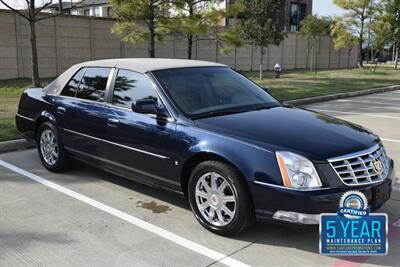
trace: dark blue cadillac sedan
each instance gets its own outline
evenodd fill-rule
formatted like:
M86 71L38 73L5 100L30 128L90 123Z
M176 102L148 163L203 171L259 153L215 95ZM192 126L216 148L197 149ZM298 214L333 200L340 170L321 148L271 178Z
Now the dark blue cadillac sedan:
M360 190L366 195L373 209L379 208L389 199L391 192L391 179L393 175L393 161L386 156L385 150L378 136L359 126L318 113L283 105L257 85L239 73L224 65L202 61L166 59L112 59L81 63L70 68L45 88L30 88L22 94L16 119L17 127L25 138L36 141L40 158L44 166L51 171L61 171L68 167L73 158L113 173L151 185L176 191L186 195L195 216L204 227L218 234L225 235L237 234L258 219L266 219L297 224L319 224L319 213L336 211L341 194L350 190Z

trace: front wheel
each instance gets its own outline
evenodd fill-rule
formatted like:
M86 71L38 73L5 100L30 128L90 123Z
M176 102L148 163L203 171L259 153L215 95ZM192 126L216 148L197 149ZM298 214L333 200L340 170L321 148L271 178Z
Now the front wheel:
M45 122L39 126L37 133L37 144L39 156L43 165L49 170L55 172L61 171L65 169L69 166L70 161L61 141L61 139L56 128L53 124L49 122Z
M206 161L195 167L192 173L189 181L188 192L189 199L192 210L198 220L204 227L213 232L220 235L229 236L235 235L241 232L253 222L253 206L247 189L239 173L232 167L225 163L217 161Z

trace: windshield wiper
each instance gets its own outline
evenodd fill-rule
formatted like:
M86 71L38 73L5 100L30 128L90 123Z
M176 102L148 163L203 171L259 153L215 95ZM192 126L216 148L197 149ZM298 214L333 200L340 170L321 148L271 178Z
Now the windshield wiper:
M280 106L281 105L261 105L251 108L240 109L220 110L212 111L195 115L191 118L195 119L199 119L203 118L221 116L228 115L232 114L248 112L266 109L268 109Z
M266 109L270 109L278 106L280 105L261 105L263 106L259 106L252 109L250 110L254 111Z
M247 112L252 110L247 109L243 109L241 110L222 110L212 111L197 115L194 116L193 119L199 119L203 118L212 117L228 115L233 114Z

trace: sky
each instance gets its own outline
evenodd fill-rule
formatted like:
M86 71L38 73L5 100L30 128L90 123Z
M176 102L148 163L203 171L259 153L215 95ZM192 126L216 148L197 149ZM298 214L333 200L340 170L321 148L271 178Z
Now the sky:
M323 16L330 16L339 15L343 14L344 11L333 4L333 0L313 0L313 13L316 14ZM9 3L13 5L13 6L17 6L22 4L26 2L19 0L7 0L7 3ZM0 8L4 8L5 7L0 4ZM39 3L42 0L38 0Z
M333 0L313 0L313 13L322 16L330 16L341 15L345 12L344 10L337 7L333 2Z

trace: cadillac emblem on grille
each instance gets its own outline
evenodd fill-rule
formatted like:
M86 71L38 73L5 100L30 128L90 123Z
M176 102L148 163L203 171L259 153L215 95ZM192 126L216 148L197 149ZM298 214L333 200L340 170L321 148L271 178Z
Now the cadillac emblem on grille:
M374 168L375 170L378 174L382 174L384 170L383 167L382 162L378 159L376 159L373 163Z
M378 144L369 149L329 159L328 161L336 172L340 179L347 185L358 185L379 182L387 178L390 170L389 162L383 147Z

